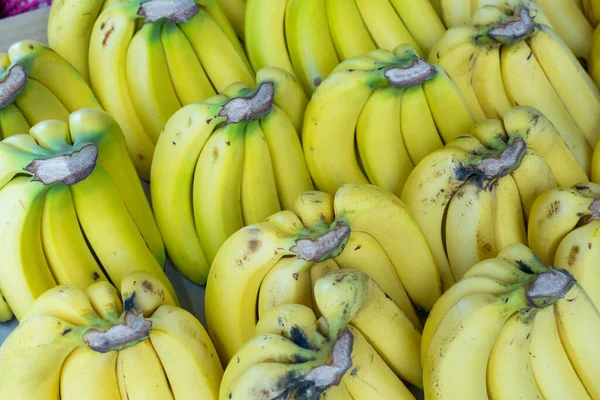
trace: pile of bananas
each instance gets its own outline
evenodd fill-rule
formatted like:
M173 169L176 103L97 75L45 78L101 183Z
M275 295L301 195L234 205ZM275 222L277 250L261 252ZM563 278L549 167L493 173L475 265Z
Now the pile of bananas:
M16 317L19 324L0 347L0 399L181 400L238 400L555 399L600 400L600 184L600 0L54 0L48 23L48 46L32 40L17 42L0 55L0 323ZM185 293L177 293L165 271L167 257L191 285L206 285L202 315L192 315Z

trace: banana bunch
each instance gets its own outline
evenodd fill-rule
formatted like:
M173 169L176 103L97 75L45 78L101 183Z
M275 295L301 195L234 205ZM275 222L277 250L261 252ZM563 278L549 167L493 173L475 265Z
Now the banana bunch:
M232 235L221 247L211 267L206 288L205 309L209 333L224 365L228 362L244 343L251 338L257 321L278 305L299 304L312 308L317 313L325 311L317 302L313 288L318 279L328 272L343 269L355 269L370 276L403 313L418 331L422 327L416 308L428 312L441 294L441 283L434 259L423 233L402 202L392 194L372 185L347 184L341 187L334 197L324 192L308 191L299 196L293 211L284 211L274 214L261 223L245 227Z
M507 399L511 398L532 399L600 399L600 342L600 313L583 288L567 271L545 266L530 249L520 244L514 244L498 254L497 258L484 261L473 266L466 276L443 295L435 305L426 322L421 340L422 350L424 391L426 399Z
M246 0L245 43L249 58L255 70L270 66L277 66L295 74L310 96L340 62L356 56L362 56L376 49L385 49L392 51L400 44L410 44L421 56L426 56L436 41L446 29L427 0Z
M514 105L532 106L547 116L575 154L580 165L589 173L592 156L592 150L596 143L600 126L600 92L574 55L564 42L546 23L542 15L521 4L513 10L507 6L485 6L475 13L471 25L463 25L449 30L437 43L428 61L440 64L457 84L474 113L475 119L503 117Z
M322 316L318 320L314 311L303 305L296 304L282 305L274 308L261 317L257 324L252 337L234 355L235 362L229 363L224 373L220 391L220 400L233 399L261 399L256 393L269 393L270 398L327 399L415 399L399 377L421 388L422 374L420 360L420 334L394 302L385 296L381 288L368 276L356 270L337 270L324 275L315 283L315 298Z
M97 281L110 279L118 287L126 274L136 270L144 270L152 274L168 288L172 298L177 298L163 268L165 257L164 245L149 204L126 149L122 133L114 119L104 111L87 108L70 114L68 123L57 120L47 120L34 125L27 134L13 135L0 142L0 253L0 289L19 321L33 301L47 290L59 284L72 284L84 288Z
M471 23L481 17L474 17L478 10L487 6L496 6L509 12L513 12L522 6L529 8L536 17L537 22L545 24L552 28L565 42L577 57L585 62L588 56L589 47L596 23L592 23L586 18L587 14L582 7L581 0L430 0L448 29Z
M154 212L169 255L175 266L189 279L198 284L205 284L210 265L223 242L232 234L244 226L260 222L272 214L285 209L291 209L298 195L313 188L300 143L302 120L307 98L295 77L282 69L272 67L260 70L257 74L258 87L254 88L242 83L232 84L220 95L209 98L205 102L186 106L176 113L168 122L157 144L152 167L151 195Z
M441 67L426 62L418 57L411 45L399 45L394 53L380 49L359 57L355 57L341 63L316 91L307 107L302 137L305 156L312 178L319 190L334 194L340 186L346 183L373 183L399 196L412 169L427 155L470 129L475 122L467 103L456 86Z
M457 138L425 158L417 165L407 180L401 198L422 229L433 251L445 291L449 288L467 272L471 266L480 261L494 257L503 249L513 243L527 244L526 227L532 205L537 196L546 190L558 187L567 187L589 179L558 132L546 117L538 111L530 107L520 106L505 114L503 121L490 119L472 126L471 134Z
M201 323L190 313L176 306L176 302L162 281L143 271L135 271L124 277L120 284L121 296L112 285L105 281L97 282L84 289L73 285L61 285L44 292L29 308L20 324L9 336L0 349L0 398L19 400L45 400L51 398L66 400L94 399L218 399L219 386L223 371L213 346Z
M222 91L231 83L241 82L254 85L254 74L240 42L222 10L214 0L161 0L114 2L67 0L60 0L53 3L49 25L49 41L52 47L74 64L89 81L103 108L114 117L123 129L129 153L140 177L149 181L154 148L164 126L170 117L183 106L200 102Z
M540 257L541 261L569 271L580 283L596 306L600 309L600 270L598 266L600 243L600 184L588 182L582 182L570 188L558 188L546 191L539 196L533 204L528 225L528 238L531 249Z
M13 135L27 133L31 126L48 119L54 119L67 122L70 113L82 108L101 108L91 89L74 68L64 59L54 51L37 41L26 40L17 42L11 45L7 53L0 53L0 140Z

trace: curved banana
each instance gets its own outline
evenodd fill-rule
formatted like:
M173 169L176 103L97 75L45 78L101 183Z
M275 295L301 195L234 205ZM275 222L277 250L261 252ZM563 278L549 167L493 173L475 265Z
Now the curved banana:
M95 312L103 319L113 324L117 323L123 311L123 305L119 294L114 286L107 281L99 281L85 288L85 292Z
M339 57L341 61L355 57L362 56L376 49L376 45L370 35L359 11L355 1L343 0L326 0L326 5L328 21L332 39Z
M60 395L61 399L75 400L82 398L93 400L116 399L120 398L120 394L116 370L117 352L100 353L85 347L78 347L65 359L60 377Z
M424 50L426 56L437 41L442 36L446 30L442 22L436 13L429 0L390 0L401 19L420 48Z
M3 139L16 134L21 134L29 132L30 128L30 125L21 111L17 108L15 104L12 104L0 110L0 138Z
M69 112L62 102L45 86L33 78L28 78L27 84L19 94L15 100L15 104L20 110L30 126L34 126L38 123L51 119L68 121L69 116Z
M487 118L501 118L515 105L511 100L507 94L503 80L500 62L500 54L501 46L498 44L490 44L480 49L474 64L472 73L473 87L480 105Z
M245 15L247 11L247 1L241 0L218 0L218 3L227 17L227 19L231 24L237 36L244 42L245 24Z

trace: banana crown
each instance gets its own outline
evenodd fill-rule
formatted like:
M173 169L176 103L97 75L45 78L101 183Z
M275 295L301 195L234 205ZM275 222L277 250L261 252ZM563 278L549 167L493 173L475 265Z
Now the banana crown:
M78 386L77 379L71 373L73 365L81 362L80 352L94 358L97 364L94 369L103 378L102 383L109 386L101 389L106 392L118 392L120 387L122 395L134 396L138 388L125 384L135 376L135 370L127 369L126 362L138 363L138 368L157 367L160 372L156 377L157 387L169 379L176 399L181 389L190 390L190 386L204 386L204 393L213 391L212 397L217 398L216 389L221 378L222 370L213 347L202 325L188 312L176 306L167 288L161 281L144 271L136 271L123 278L120 295L112 285L105 281L97 282L84 290L74 285L60 285L45 292L35 301L21 320L19 325L9 336L0 351L0 393L4 399L16 393L13 382L26 382L43 386L48 396L64 396ZM148 343L153 344L150 348L155 353L152 357L121 361L128 354L147 347ZM186 366L185 382L175 375L176 371L174 361ZM26 368L27 363L40 363L38 368ZM39 377L40 368L47 370L45 377ZM83 398L91 395L79 391L78 396ZM31 343L35 343L40 346L32 351ZM51 383L56 379L61 385ZM184 357L182 350L190 354ZM173 359L175 353L179 359Z

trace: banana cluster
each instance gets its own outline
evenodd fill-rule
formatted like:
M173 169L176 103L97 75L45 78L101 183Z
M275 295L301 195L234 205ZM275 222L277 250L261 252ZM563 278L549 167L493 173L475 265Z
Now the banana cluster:
M0 288L14 314L19 320L33 301L45 291L59 284L72 284L84 288L95 282L108 279L118 286L126 274L136 270L145 270L159 279L176 299L173 289L163 270L165 259L164 245L149 204L126 149L122 133L114 119L103 111L89 108L70 113L69 122L49 120L34 125L27 134L12 135L0 142L0 251Z
M439 63L456 83L473 111L476 120L502 117L515 105L530 106L539 110L550 120L564 139L582 167L589 174L592 161L592 152L597 140L600 129L600 92L575 56L560 37L548 26L543 14L537 13L535 8L520 3L515 9L507 5L482 7L474 15L470 25L459 26L448 30L436 44L428 61Z
M528 238L530 247L545 264L551 264L557 267L568 271L577 279L596 305L600 310L600 271L598 264L600 245L600 238L598 234L600 227L600 185L589 182L582 182L570 188L558 188L546 191L537 198L532 206L528 228Z
M90 88L75 69L64 59L54 51L37 41L26 40L12 44L7 53L0 53L0 140L10 136L29 132L30 127L45 120L52 119L68 122L70 113L83 108L102 108Z
M154 148L164 126L170 117L183 106L200 102L223 91L230 83L239 82L254 85L254 74L240 42L216 0L170 0L130 1L113 4L100 13L103 1L93 1L95 8L91 11L89 1L65 0L60 4L53 5L48 29L50 45L69 60L89 78L92 87L104 109L110 113L122 127L130 155L140 177L149 181ZM87 19L76 18L84 9L90 12ZM72 24L73 18L79 23Z
M258 399L253 393L269 393L269 398L330 399L350 400L355 399L415 399L401 379L422 389L422 374L419 357L420 353L421 334L398 307L370 277L356 270L348 269L329 272L314 283L315 299L321 316L317 319L316 312L303 305L291 304L278 306L261 316L251 338L236 352L234 359L225 370L221 384L220 399Z
M358 270L370 276L397 306L417 330L421 330L421 323L413 304L420 310L429 311L441 293L441 283L434 259L423 233L402 202L395 196L375 186L349 184L341 187L334 197L324 192L306 192L297 198L294 210L276 213L261 223L248 226L234 233L221 247L211 267L206 288L205 309L209 333L225 366L242 345L252 337L257 320L277 306L288 304L300 304L322 312L326 312L318 303L313 288L318 279L328 272L344 269Z
M434 307L425 325L422 338L423 375L425 399L482 399L486 398L561 399L594 399L600 397L600 347L597 340L600 335L600 313L578 282L566 271L545 266L528 247L516 243L502 251L497 258L484 261L474 266L468 274L441 297Z
M585 62L587 58L594 29L597 24L592 17L591 6L584 4L596 2L597 0L477 0L430 0L448 29L471 23L474 16L481 8L488 6L496 6L512 11L516 10L523 5L536 14L538 22L542 23L553 29L565 42L577 57Z
M364 55L376 49L386 49L392 52L399 44L409 44L422 56L426 56L435 42L444 32L445 28L428 0L358 0L354 1L338 0L307 1L299 0L247 0L245 22L245 43L249 58L255 70L270 66L276 66L296 74L308 94L312 94L315 90L339 63L350 58Z
M342 62L319 87L312 97L307 107L302 137L305 156L312 178L319 190L334 194L344 183L372 183L399 196L412 169L426 156L470 129L474 123L471 111L457 87L441 67L426 62L418 56L410 45L400 45L392 52L380 49Z
M151 175L151 191L153 207L168 253L175 266L189 279L198 284L204 284L211 264L220 246L232 234L244 226L260 222L272 214L293 207L296 197L313 186L303 155L300 140L302 120L307 99L305 93L293 75L281 69L273 67L260 70L256 78L259 85L255 88L239 82L231 85L220 95L212 97L204 102L186 106L169 119L157 144Z
M459 137L423 159L415 168L407 180L401 198L421 227L435 256L445 290L449 288L467 272L477 262L494 257L503 249L513 243L527 244L526 226L532 205L537 196L546 190L558 187L567 187L589 179L558 132L546 117L533 108L522 106L514 108L505 114L503 121L490 119L472 126L471 134Z
M219 385L223 371L213 346L201 323L190 313L176 306L176 302L162 281L143 271L136 271L124 277L120 285L121 295L106 281L97 282L84 289L73 285L61 285L47 291L36 300L28 310L20 324L9 336L0 349L0 398L39 400L53 398L66 400L95 399L218 399Z

